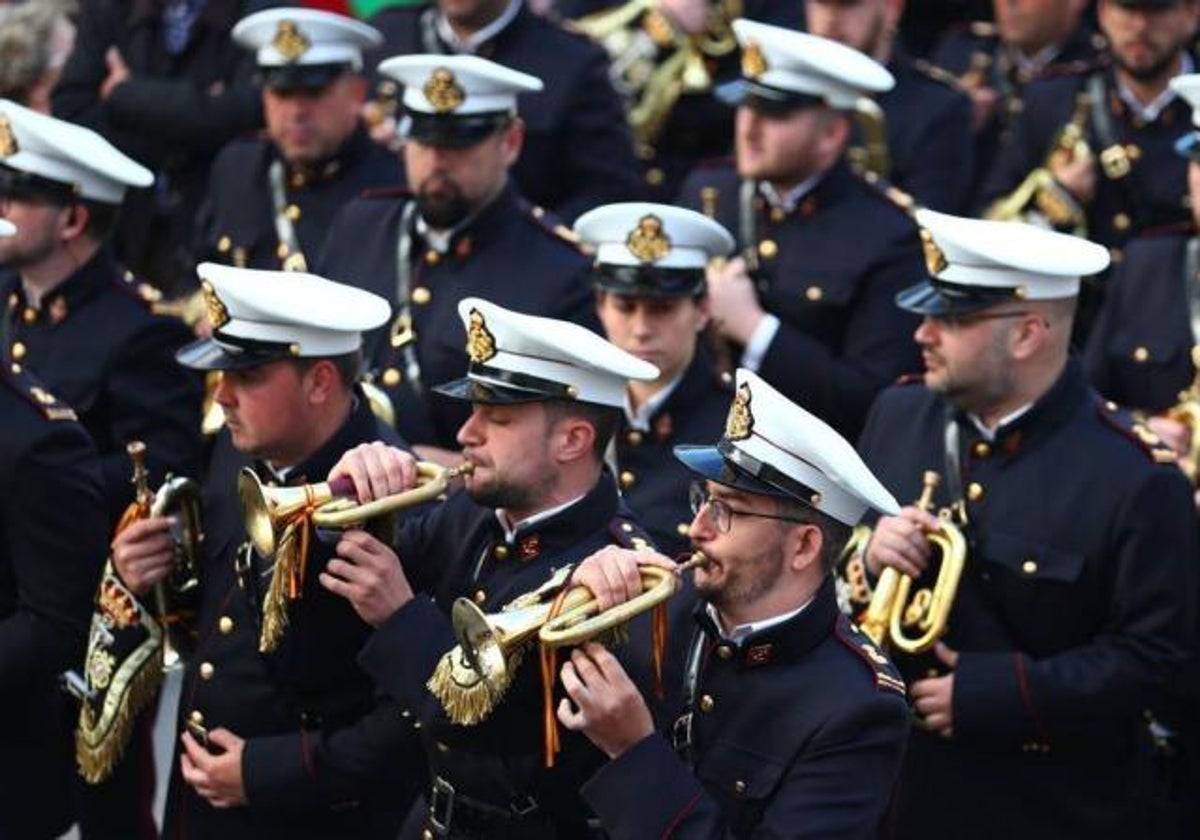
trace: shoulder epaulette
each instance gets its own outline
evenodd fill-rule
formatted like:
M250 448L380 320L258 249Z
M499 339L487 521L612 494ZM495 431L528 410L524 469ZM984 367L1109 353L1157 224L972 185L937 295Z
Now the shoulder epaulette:
M359 194L359 198L370 199L391 199L412 197L412 193L410 189L406 187L396 186L390 186L386 187L373 187L365 189Z
M1134 445L1156 463L1165 464L1176 464L1179 457L1146 423L1133 412L1123 408L1112 402L1097 399L1096 404L1098 416L1108 426Z
M6 363L0 374L0 378L14 391L34 406L39 413L50 420L78 420L77 415L73 409L61 401L35 378L15 363L11 364Z
M540 206L522 202L523 215L539 229L550 235L555 239L566 243L579 252L591 255L591 249L586 247L572 229L561 221L557 216Z
M965 93L966 89L959 77L950 71L934 64L925 59L917 59L912 62L913 69L918 73L936 82L953 89Z
M902 697L906 695L906 686L898 671L886 655L882 653L870 638L848 619L841 617L835 624L835 634L840 642L864 663L873 676L877 689L898 694Z
M914 197L893 184L873 171L856 166L852 170L859 178L864 183L880 196L911 217L917 208L917 204Z
M153 305L161 301L163 296L161 291L150 283L140 279L130 271L126 270L119 276L114 278L114 285L123 292L145 306L147 309L151 309Z
M1104 55L1088 59L1080 59L1068 62L1054 63L1044 68L1039 78L1044 80L1085 76L1107 69L1111 63Z
M637 550L657 550L652 538L637 522L625 516L618 515L609 522L608 529L614 543L622 547Z

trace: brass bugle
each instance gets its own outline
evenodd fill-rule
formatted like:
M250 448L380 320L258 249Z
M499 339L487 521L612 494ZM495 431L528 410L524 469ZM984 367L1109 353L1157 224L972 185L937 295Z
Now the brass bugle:
M449 468L430 462L418 462L417 467L417 484L411 489L366 503L357 503L353 481L345 476L331 481L292 487L266 487L251 468L243 468L238 478L238 492L245 529L256 552L265 559L275 556L283 531L294 517L307 510L311 512L311 522L316 528L333 529L348 529L360 526L375 518L434 500L446 492L452 479L469 474L475 469L473 463L468 462Z
M1189 387L1178 394L1178 402L1165 413L1166 417L1184 425L1190 431L1190 441L1187 452L1180 458L1181 469L1193 484L1197 483L1200 472L1200 343L1192 348L1191 359L1196 373L1193 381Z

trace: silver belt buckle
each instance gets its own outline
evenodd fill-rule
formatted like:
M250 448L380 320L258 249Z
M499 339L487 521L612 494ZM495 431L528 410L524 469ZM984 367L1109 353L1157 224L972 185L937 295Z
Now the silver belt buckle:
M429 806L429 819L430 827L440 836L447 836L452 820L455 792L454 787L442 777L438 776L434 780L431 790ZM445 802L444 813L439 820L439 802Z
M678 717L672 727L672 745L677 752L681 752L691 747L693 712L688 712Z

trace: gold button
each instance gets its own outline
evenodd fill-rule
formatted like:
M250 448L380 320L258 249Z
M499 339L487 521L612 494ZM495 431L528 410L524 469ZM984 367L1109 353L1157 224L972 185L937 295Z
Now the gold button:
M663 170L656 167L651 167L645 173L645 180L648 185L658 187L664 182L665 176Z
M506 545L501 544L494 547L493 554L496 558L501 560L506 559L509 555L509 551Z
M20 360L26 355L26 347L22 342L18 341L13 343L11 350L11 355L13 360Z
M431 292L427 287L419 286L412 290L411 296L412 302L418 305L424 305L429 303L432 297Z
M622 522L621 527L622 531L626 533L630 533L634 530L632 525L628 522Z
M739 796L745 793L747 787L745 782L741 780L736 780L733 787L735 794L739 795Z
M1032 560L1025 560L1022 565L1022 570L1026 575L1031 575L1037 572L1038 566L1036 562Z
M628 489L636 482L636 476L631 471L622 471L619 477L620 484L623 489Z
M476 591L473 596L473 600L474 600L476 604L481 605L486 602L487 595L485 591L481 589Z
M717 647L717 651L718 657L724 660L729 660L733 654L733 650L730 645L722 644Z
M211 679L215 671L214 666L209 662L202 662L199 667L199 674L202 680L207 680Z
M1132 358L1139 363L1144 363L1150 359L1150 352L1145 346L1139 346L1133 351Z
M627 435L627 440L630 445L637 446L642 442L643 438L642 432L635 430L630 430Z
M11 365L11 370L13 374L21 374L22 368L20 364L14 362Z
M37 310L30 307L25 307L23 314L23 320L27 323L33 323L37 317Z
M276 250L277 258L283 260L287 258L290 252L289 247L284 243L279 243Z
M785 217L786 213L782 208L776 207L772 207L769 214L771 221L777 223L782 221Z
M682 522L677 524L676 528L676 532L681 536L687 536L690 530L690 524L686 522Z
M706 694L701 697L699 701L699 708L701 712L711 712L714 707L715 703L714 699L709 695Z
M1125 148L1126 154L1132 162L1140 159L1142 155L1142 150L1135 144L1128 144Z
M386 386L393 387L399 385L402 380L402 376L399 370L395 368L387 368L382 375L381 381Z
M433 840L434 835L430 829L426 829L421 833L422 840Z
M18 303L19 299L17 293L11 293L8 299L8 308L10 309L15 308Z
M436 743L436 747L439 752L444 753L449 752L449 746L443 742L439 741Z
M772 259L778 254L778 246L774 241L768 239L760 242L758 246L758 251L761 257L765 259Z
M232 242L230 237L226 235L219 237L216 246L218 252L223 253L228 252L232 246Z
M973 482L968 485L967 491L968 499L973 502L976 502L982 499L984 495L984 488L978 482Z
M218 628L220 633L224 635L230 634L234 628L234 622L232 618L228 616L221 616L218 621Z
M285 209L285 214L288 219L294 221L298 220L301 216L301 210L299 206L295 204L290 204Z
M203 725L204 717L202 713L196 709L189 713L189 720L196 725Z
M1122 261L1124 257L1123 249L1113 248L1110 251L1110 259L1113 264L1118 263Z
M1116 230L1121 231L1128 230L1131 224L1130 217L1124 213L1117 213L1113 218L1113 225Z
M441 260L441 255L436 250L430 249L425 252L424 261L429 265L435 265Z
M823 290L818 286L809 286L804 293L808 301L815 302L822 300L823 296Z
M989 456L991 451L990 447L987 442L979 441L974 445L973 450L975 456L981 458L985 458Z

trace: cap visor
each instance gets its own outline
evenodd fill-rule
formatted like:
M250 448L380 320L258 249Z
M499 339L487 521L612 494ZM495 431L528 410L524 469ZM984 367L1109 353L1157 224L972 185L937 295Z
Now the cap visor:
M481 382L468 376L433 387L434 392L453 399L484 404L517 404L547 400L553 397L540 392Z
M176 351L175 358L178 363L188 368L200 370L236 370L249 368L290 357L286 352L266 353L231 349L210 338L197 340Z
M785 91L762 85L746 79L739 79L719 85L714 91L714 96L723 103L731 107L744 106L764 114L786 114L801 108L817 106L825 103L820 98L797 92Z
M670 299L693 297L703 294L706 288L706 279L704 269L660 270L626 266L601 266L593 272L593 281L596 288L619 296Z
M321 65L288 65L265 67L261 68L264 87L277 92L308 91L317 92L323 90L336 79L348 71L350 65L340 64L325 64Z
M689 471L701 477L735 489L757 494L788 498L789 495L769 484L757 479L724 458L715 446L678 445L673 448L674 455Z
M964 314L982 310L999 302L1004 299L993 296L985 297L949 292L943 288L936 286L929 280L924 280L897 293L895 300L897 306L903 310L922 316L938 316Z
M441 148L466 148L476 145L495 133L512 118L508 115L476 115L465 117L457 117L450 115L433 115L410 111L405 116L400 125L400 136L406 140L414 140L423 145Z

